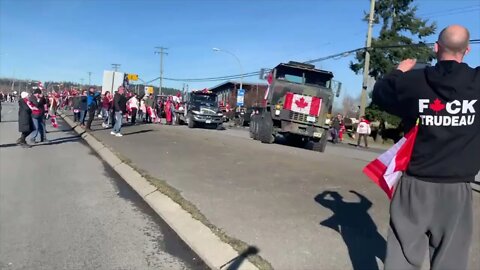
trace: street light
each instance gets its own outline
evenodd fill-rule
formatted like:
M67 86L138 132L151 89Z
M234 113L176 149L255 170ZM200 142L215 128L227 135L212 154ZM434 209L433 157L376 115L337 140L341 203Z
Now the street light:
M240 70L240 89L243 89L243 68L239 58L236 55L229 51L218 48L213 48L212 47L213 51L219 52L223 52L229 54L235 58L239 66Z

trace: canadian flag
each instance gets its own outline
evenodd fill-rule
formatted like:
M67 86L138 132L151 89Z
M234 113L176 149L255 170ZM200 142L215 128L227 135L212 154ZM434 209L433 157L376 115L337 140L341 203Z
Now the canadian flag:
M313 116L318 116L321 108L321 103L322 99L317 97L306 96L292 93L288 91L285 97L284 109L290 110L298 113L305 114Z
M384 190L390 199L393 197L395 185L399 180L403 171L406 171L409 164L415 141L418 131L418 120L416 126L410 131L399 141L392 147L376 159L369 163L363 170L364 173L379 186Z

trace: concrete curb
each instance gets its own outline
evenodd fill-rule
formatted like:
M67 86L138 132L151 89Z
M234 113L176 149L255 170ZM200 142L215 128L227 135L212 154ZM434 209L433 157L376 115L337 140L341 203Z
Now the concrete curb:
M194 218L178 204L161 192L139 173L133 168L119 159L114 153L94 137L78 126L65 114L61 114L62 119L76 131L105 162L115 170L147 203L179 236L211 269L227 269L229 265L224 264L239 256L239 253L233 249L230 245L224 242L202 223ZM258 268L249 261L245 259L237 270L258 270Z

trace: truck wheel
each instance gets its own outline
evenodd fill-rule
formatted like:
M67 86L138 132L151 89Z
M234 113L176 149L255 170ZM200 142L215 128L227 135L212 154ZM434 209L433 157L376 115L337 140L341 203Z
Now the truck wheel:
M239 127L244 127L245 123L245 121L243 117L240 117L238 123Z
M193 120L193 116L191 113L188 117L188 127L191 128L195 128L196 125L194 119Z
M251 120L249 124L249 132L250 138L256 139L255 132L256 134L255 129L256 122L255 119L256 119L254 115L251 119Z
M258 129L257 127L258 133L258 139L263 143L265 143L270 144L274 142L275 138L273 134L273 122L270 115L269 116L269 112L265 112L263 116L263 117L258 119Z
M324 152L327 144L328 134L328 130L324 130L323 134L322 132L322 137L317 141L313 141L312 150L315 151L320 152Z

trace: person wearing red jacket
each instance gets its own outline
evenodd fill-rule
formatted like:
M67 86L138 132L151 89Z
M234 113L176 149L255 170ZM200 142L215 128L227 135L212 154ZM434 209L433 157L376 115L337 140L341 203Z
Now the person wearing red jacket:
M107 128L111 127L110 126L110 118L109 114L112 107L112 101L113 99L110 92L108 91L106 91L103 97L101 104L101 108L102 116L103 120L102 127Z

